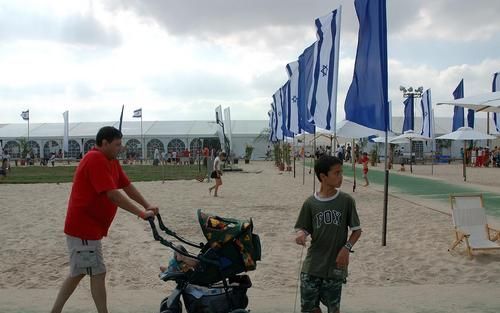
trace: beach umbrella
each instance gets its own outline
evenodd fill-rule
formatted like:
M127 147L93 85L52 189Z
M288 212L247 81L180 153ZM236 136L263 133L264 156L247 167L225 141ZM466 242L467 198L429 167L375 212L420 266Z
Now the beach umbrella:
M416 133L412 130L407 130L402 134L393 138L393 139L389 142L394 144L409 143L410 145L410 172L412 173L412 142L415 141L424 141L431 140L431 138L425 136L418 133Z
M500 91L496 91L462 98L459 99L446 101L437 103L437 105L451 105L458 106L466 108L471 109L477 112L500 112Z
M484 140L495 139L495 136L493 136L479 132L469 127L462 127L457 130L448 134L440 136L435 139L450 140L464 140L464 145L463 150L464 148L463 167L463 173L464 181L466 181L466 162L465 158L466 146L466 140Z
M364 126L348 120L343 120L338 123L336 130L337 137L348 138L362 138L372 136L374 135L379 136L385 136L385 132L378 130L370 128Z

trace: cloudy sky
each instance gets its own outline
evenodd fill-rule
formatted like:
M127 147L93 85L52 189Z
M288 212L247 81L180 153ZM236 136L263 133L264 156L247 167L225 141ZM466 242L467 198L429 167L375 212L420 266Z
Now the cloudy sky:
M287 80L285 65L297 59L304 49L315 40L314 20L342 4L342 25L338 104L338 120L344 116L343 106L346 92L351 82L357 42L358 24L352 0L101 0L42 0L0 0L0 123L20 123L20 112L29 108L32 122L62 122L62 112L69 109L71 122L118 120L121 104L125 105L125 120L132 120L132 110L142 107L144 120L206 120L214 118L214 109L217 105L230 106L233 119L266 119L272 94ZM399 85L432 88L433 102L448 99L461 78L465 79L465 96L491 91L492 73L500 71L500 1L490 0L387 0L389 71L389 97L393 102L393 115L402 115L402 98ZM451 116L450 108L436 107L436 116Z

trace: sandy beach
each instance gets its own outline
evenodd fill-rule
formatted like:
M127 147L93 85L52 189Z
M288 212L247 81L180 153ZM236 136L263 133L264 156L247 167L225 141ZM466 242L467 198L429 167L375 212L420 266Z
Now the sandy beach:
M351 258L350 275L343 294L342 312L500 312L500 251L482 253L472 260L468 259L461 246L450 254L447 250L453 239L453 227L448 213L449 203L426 200L425 206L401 194L389 197L388 234L386 247L381 247L382 213L383 195L380 191L382 186L360 187L352 194L352 179L346 178L341 189L355 197L362 225L363 234ZM263 260L258 264L257 270L249 273L254 285L249 291L251 312L293 312L297 280L302 252L300 247L295 244L293 226L303 200L312 193L312 174L306 173L306 183L302 183L302 170L298 168L296 179L291 172L279 172L271 162L254 162L242 166L248 173L226 173L219 198L209 197L208 184L195 181L140 182L135 184L148 199L160 206L165 223L179 234L195 241L204 241L195 215L198 208L227 217L253 218L256 232L261 236ZM71 184L37 184L33 185L0 185L0 259L0 312L47 312L68 270L65 239L62 231ZM110 308L112 312L155 312L162 298L173 288L173 283L164 283L158 279L158 266L168 262L172 252L153 240L148 224L120 209L107 237L103 240L104 252L108 270L107 280ZM499 169L468 169L470 178L467 184L489 191L497 190ZM95 312L86 278L68 303L66 312ZM457 165L436 165L434 178L460 183L461 171ZM430 176L430 166L415 166L415 175Z

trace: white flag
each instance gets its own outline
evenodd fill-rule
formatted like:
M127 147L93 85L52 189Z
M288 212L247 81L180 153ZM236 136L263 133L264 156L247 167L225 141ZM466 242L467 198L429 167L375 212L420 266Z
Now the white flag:
M63 145L63 149L64 153L68 152L69 150L69 111L65 111L63 114L64 122L64 132Z
M289 89L290 95L289 93L290 102L289 121L290 121L289 126L289 130L295 134L301 133L299 125L299 99L298 95L299 87L299 61L295 61L290 63L286 67L287 73L289 77Z
M133 116L135 118L141 118L142 116L142 108L139 109L135 110L134 109Z
M422 123L422 128L421 135L425 136L432 139L433 137L433 126L432 111L431 94L431 90L429 89L422 94L421 104L423 120Z
M29 120L29 110L25 111L22 111L21 116L23 119L24 120Z
M230 107L228 107L224 109L224 115L225 125L224 123L225 129L225 133L227 133L227 138L229 142L229 148L231 152L232 150L232 129L230 113Z
M216 123L221 127L217 127L217 133L219 137L220 142L222 151L226 151L225 135L223 131L222 125L224 125L224 122L222 114L222 109L220 105L216 107L215 111L216 119Z
M337 92L338 78L339 45L340 41L340 24L341 6L336 10L332 11L329 15L316 19L315 23L317 30L317 40L315 44L313 68L313 83L308 100L308 106L310 110L311 116L316 126L328 130L335 129L336 123Z

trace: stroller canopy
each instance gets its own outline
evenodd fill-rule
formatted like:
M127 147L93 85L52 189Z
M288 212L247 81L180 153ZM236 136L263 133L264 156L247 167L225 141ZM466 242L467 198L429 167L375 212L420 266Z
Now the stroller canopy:
M241 220L230 218L224 218L206 213L203 213L200 208L197 213L198 214L198 218L202 231L208 242L207 244L212 248L221 248L228 244L232 244L236 245L241 255L246 270L248 271L256 269L256 261L261 260L261 252L260 241L257 235L253 234L253 223L251 219L247 220Z

